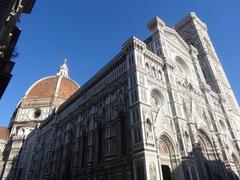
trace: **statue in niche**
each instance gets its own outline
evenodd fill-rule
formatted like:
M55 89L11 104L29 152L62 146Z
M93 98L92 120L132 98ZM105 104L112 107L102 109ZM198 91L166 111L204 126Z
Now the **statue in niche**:
M184 135L185 135L186 144L186 148L187 152L191 152L192 149L190 137L187 131L186 130Z
M147 138L148 140L152 140L153 138L152 124L149 118L148 120L147 118L146 122L146 126L145 124L146 128L146 132Z
M232 146L233 142L233 141L229 136L227 133L225 139L224 137L225 146L227 150L230 150L230 146Z
M142 111L143 117L144 119L148 119L146 118L150 117L150 114L147 109L144 108Z
M149 166L149 168L150 180L157 180L156 170L156 166L154 162L151 162Z

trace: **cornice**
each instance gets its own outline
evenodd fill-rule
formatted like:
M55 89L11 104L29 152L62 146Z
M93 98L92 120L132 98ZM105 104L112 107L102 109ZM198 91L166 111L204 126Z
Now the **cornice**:
M186 24L193 21L198 23L198 25L200 25L203 29L207 31L207 25L199 19L195 12L191 12L186 16L174 26L174 30L175 28L177 32L178 29L180 29Z
M108 63L102 68L91 78L77 91L61 105L58 109L58 113L63 111L66 108L75 102L74 99L78 99L79 97L84 95L87 91L93 87L100 81L110 72L116 67L118 66L125 61L125 54L122 52L119 53L119 54Z
M146 49L146 44L137 38L133 36L127 40L122 46L122 49L125 54L127 54L133 50L134 49L135 49L141 52Z
M145 49L144 53L143 53L145 57L162 66L164 65L163 60L164 59L162 59L154 53L147 49Z
M158 17L157 16L155 17L149 22L147 26L149 30L154 32L155 31L160 31L164 29L166 27L165 22Z

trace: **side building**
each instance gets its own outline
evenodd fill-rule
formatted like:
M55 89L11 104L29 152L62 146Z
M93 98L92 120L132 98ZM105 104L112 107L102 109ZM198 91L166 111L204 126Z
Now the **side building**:
M18 147L18 154L10 155L14 146L5 146L6 154L15 160L11 165L12 177L5 173L3 178L37 179L124 180L168 180L172 179L193 180L229 179L238 180L240 173L240 155L239 146L240 114L239 107L207 32L207 27L194 13L190 13L173 28L167 27L161 19L156 16L147 26L152 33L144 42L135 37L130 38L122 47L121 52L54 111L39 121L32 119L32 123L39 122L37 126L31 129L27 136L14 133L16 128L11 129L10 138L25 139ZM22 119L17 119L18 115L14 115L10 125L15 128L17 124L30 122L28 118ZM5 162L11 161L6 157ZM20 110L19 106L16 111Z
M12 76L11 72L15 64L13 60L14 57L17 56L17 52L15 51L15 47L17 43L19 37L21 33L21 31L17 24L20 19L21 13L27 13L27 14L31 13L33 7L35 3L35 0L0 0L0 83L0 100L2 96L10 81Z

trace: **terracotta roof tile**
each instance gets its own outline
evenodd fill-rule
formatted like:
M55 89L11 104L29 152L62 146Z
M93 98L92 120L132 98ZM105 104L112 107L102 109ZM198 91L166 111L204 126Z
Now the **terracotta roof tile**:
M9 131L7 127L0 127L0 139L3 140L8 140L9 136Z
M60 85L58 97L61 99L65 100L69 98L69 97L79 89L78 85L71 80L67 78L63 77Z
M50 98L54 97L55 92L57 87L58 80L60 76L56 76L52 77L46 78L34 85L27 95L27 98L30 99ZM62 78L59 89L58 98L61 99L65 100L67 99L75 92L79 89L79 86L72 80L68 78L64 77L62 77Z
M43 80L39 82L34 86L32 88L29 93L28 92L27 98L50 98L54 96L55 91L57 84L58 78L57 76L55 77L51 77Z

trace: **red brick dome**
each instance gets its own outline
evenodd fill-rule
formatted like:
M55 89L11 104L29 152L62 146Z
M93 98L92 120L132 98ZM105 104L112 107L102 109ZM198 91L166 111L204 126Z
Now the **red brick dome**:
M26 95L26 99L30 99L51 98L55 96L59 99L65 100L67 99L74 93L79 89L79 87L76 82L66 77L58 76L54 76L52 77L47 77L40 80L35 83L29 90Z
M32 85L29 89L25 95L25 99L37 99L52 98L54 97L58 99L65 100L67 99L74 93L79 89L79 85L74 81L69 78L68 73L68 68L65 60L65 63L61 66L59 71L56 76L51 76L41 79Z
M7 127L0 127L0 140L8 140L9 136L9 131Z

